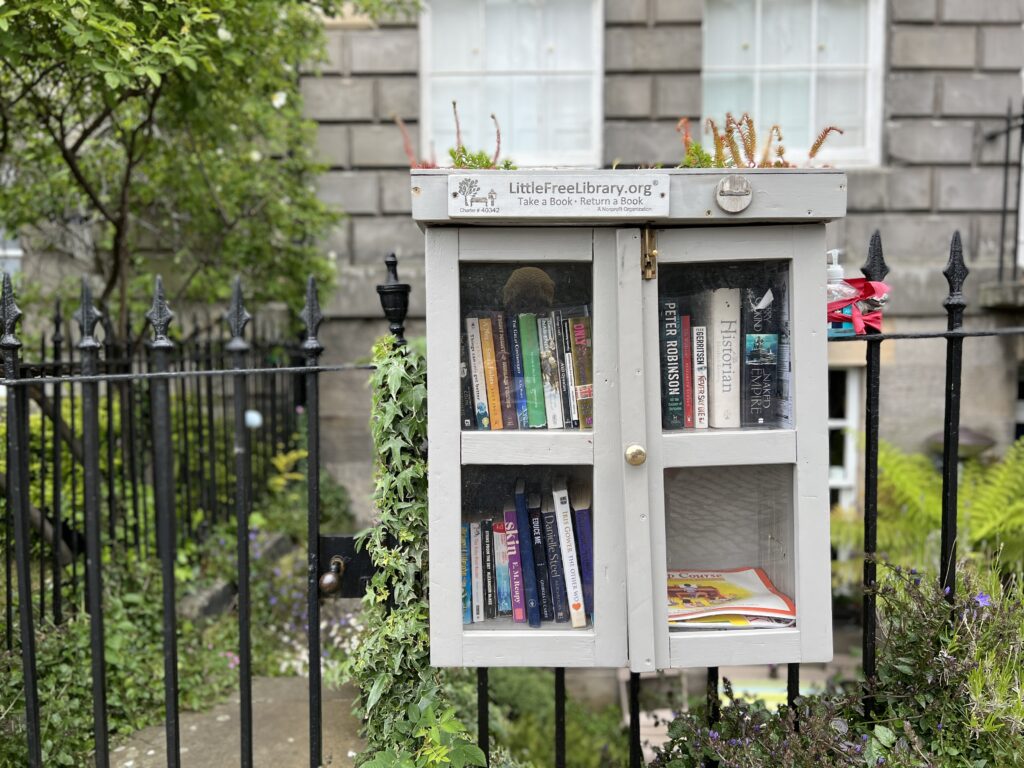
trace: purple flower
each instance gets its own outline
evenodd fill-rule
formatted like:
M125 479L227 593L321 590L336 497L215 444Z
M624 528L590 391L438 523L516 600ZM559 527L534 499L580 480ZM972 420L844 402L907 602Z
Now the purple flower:
M876 761L876 765L883 765L885 762L885 758L883 757L878 757Z
M989 607L991 604L991 600L990 596L983 592L976 595L974 599L978 606L983 607Z
M271 606L276 605L278 601L276 596L271 595L268 602Z
M713 730L709 730L709 739L712 741L716 741L718 740L720 735L717 731L712 729Z
M945 586L947 587L944 587L943 594L947 596L951 593L951 589L949 586Z
M916 586L920 586L921 582L921 579L919 578L915 578L913 581L914 585Z
M940 721L937 725L937 729L941 731L943 728L943 723Z
M295 410L296 414L302 415L305 411L304 406L300 405L296 405Z

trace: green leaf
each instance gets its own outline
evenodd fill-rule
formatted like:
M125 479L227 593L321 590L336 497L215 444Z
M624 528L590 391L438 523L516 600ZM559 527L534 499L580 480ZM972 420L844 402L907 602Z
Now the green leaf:
M895 744L896 736L894 732L889 728L880 724L876 724L873 732L875 737L885 748L890 749Z

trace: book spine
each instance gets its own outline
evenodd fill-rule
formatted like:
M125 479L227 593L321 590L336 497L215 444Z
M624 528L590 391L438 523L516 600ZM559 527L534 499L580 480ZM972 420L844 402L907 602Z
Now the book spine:
M776 284L778 295L776 300L778 307L780 327L778 367L778 386L776 418L779 426L789 428L793 426L792 377L792 365L789 294L788 287L788 268L781 267L777 276Z
M685 426L685 410L683 396L682 353L680 334L679 302L675 299L661 298L659 302L659 330L660 350L662 422L663 428L669 430L680 429Z
M522 564L520 552L516 510L513 508L504 510L504 517L507 551L509 562L512 614L514 622L521 623L526 622L526 606L524 596L524 590Z
M492 318L493 332L501 408L504 429L519 429L518 422L508 340L508 335L506 331L506 316L500 312L496 312Z
M471 430L476 428L476 424L472 378L470 372L467 334L461 334L460 384L461 398L461 428Z
M542 621L552 621L554 617L549 575L540 509L530 509L529 518L533 553L537 580L538 596Z
M509 336L509 349L510 361L512 372L518 429L529 429L529 419L526 386L524 375L522 341L520 331L519 315L514 314L507 315Z
M492 320L488 317L479 318L479 325L489 416L491 430L503 430L502 406L499 387Z
M495 588L495 567L493 541L492 521L488 519L481 522L481 535L484 593L484 614L486 619L494 619L497 615L497 604Z
M483 355L478 318L471 317L465 319L469 368L473 392L473 403L476 427L481 430L490 430L490 425L486 387L484 375Z
M508 553L504 520L494 520L492 529L493 533L495 560L495 588L497 599L497 616L503 616L512 615L512 603Z
M473 622L478 623L484 621L485 617L484 608L483 570L480 522L470 522L470 530L471 550L470 548L472 577L471 576L472 596Z
M592 617L594 612L594 571L592 514L590 509L577 509L573 511L580 566L584 602L587 615Z
M545 543L554 619L558 623L568 622L570 618L558 533L556 515L553 509L542 513L542 525Z
M537 326L545 408L547 420L547 428L552 429L560 429L564 427L564 422L557 359L557 348L549 317L537 317Z
M587 622L583 595L579 561L574 539L571 512L566 486L556 484L552 490L555 506L555 512L567 594L571 624L573 628L585 627Z
M593 365L591 323L591 318L587 316L570 318L575 386L576 390L575 395L581 429L593 429Z
M541 618L535 566L533 555L527 500L525 492L516 492L515 497L515 506L520 556L522 564L523 590L526 609L527 623L532 627L539 627L541 623Z
M472 599L471 566L470 562L471 540L470 525L462 522L461 549L461 565L463 584L462 596L463 606L463 624L471 624L473 620Z
M530 428L544 428L547 424L543 377L541 368L539 340L536 315L529 313L519 314L519 326L522 343L522 355L528 414L528 424Z
M562 404L563 419L565 428L574 428L573 419L574 403L570 404L571 399L570 376L566 363L565 353L567 348L565 344L564 333L564 325L561 310L556 310L549 314L550 325L556 349L556 357L559 379L559 387Z
M713 428L735 428L740 426L740 378L741 356L739 348L740 334L740 292L738 288L720 288L712 291L708 307L709 387L709 426Z
M741 343L742 360L741 391L741 427L775 426L777 406L776 402L778 378L780 321L772 287L763 285L746 287L742 292Z
M573 352L574 352L571 321L568 317L563 317L560 326L563 342L563 358L565 362L568 398L573 427L580 428L580 421L579 406L576 395L576 375Z
M708 428L709 422L707 347L707 339L706 326L700 325L692 327L693 380L694 422L695 428L700 429Z
M694 412L693 385L692 343L691 324L691 315L683 314L680 321L682 350L684 424L687 429L695 427Z

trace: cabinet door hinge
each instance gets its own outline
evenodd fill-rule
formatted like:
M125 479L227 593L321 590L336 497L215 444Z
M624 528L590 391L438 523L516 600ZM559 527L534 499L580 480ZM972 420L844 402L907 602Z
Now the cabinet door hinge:
M641 250L641 264L642 278L645 280L651 280L656 278L657 274L657 255L658 257L656 234L654 229L647 227L642 229Z

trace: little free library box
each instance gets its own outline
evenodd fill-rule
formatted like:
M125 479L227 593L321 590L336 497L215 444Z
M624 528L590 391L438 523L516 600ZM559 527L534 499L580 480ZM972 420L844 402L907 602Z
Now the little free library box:
M826 378L825 222L846 215L846 176L839 171L802 169L485 171L414 170L411 175L413 216L425 231L429 397L430 630L432 663L439 666L628 666L636 672L663 668L824 661L832 657Z

